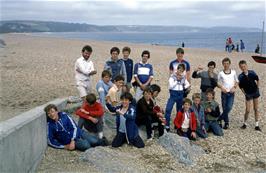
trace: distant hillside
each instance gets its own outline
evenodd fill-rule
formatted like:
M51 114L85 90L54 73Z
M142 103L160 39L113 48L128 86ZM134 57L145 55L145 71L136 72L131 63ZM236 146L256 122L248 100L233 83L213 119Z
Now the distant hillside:
M132 25L115 25L105 26L93 25L82 23L83 24L77 23L72 23L41 21L0 21L0 33L10 33L17 32L15 33L32 32L260 32L260 28L254 28L232 27L213 27L207 28L201 27L179 26L164 26Z

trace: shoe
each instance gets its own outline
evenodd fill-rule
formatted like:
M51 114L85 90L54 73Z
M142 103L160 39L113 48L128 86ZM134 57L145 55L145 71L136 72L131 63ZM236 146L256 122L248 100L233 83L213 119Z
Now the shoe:
M153 141L153 138L152 137L147 139L147 143L149 143Z
M246 124L244 124L239 128L244 129L248 128L247 127Z
M255 129L256 131L260 131L261 132L262 131L260 127L258 126L256 126Z
M225 130L229 128L229 124L227 123L225 123L223 129Z
M169 132L170 132L170 127L169 126L165 126L166 131Z

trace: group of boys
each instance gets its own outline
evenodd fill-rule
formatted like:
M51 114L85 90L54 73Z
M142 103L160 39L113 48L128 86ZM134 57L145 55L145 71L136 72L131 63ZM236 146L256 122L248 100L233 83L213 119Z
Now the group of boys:
M82 55L75 63L75 75L77 87L81 97L84 101L82 107L75 112L79 117L78 126L68 115L63 112L58 112L54 105L48 105L45 109L48 121L48 144L54 147L59 148L86 150L92 146L105 145L105 141L103 136L103 116L116 115L116 127L117 133L112 143L112 147L118 147L126 143L131 144L142 149L145 145L138 132L138 126L144 125L146 127L147 139L151 140L154 134L153 127L153 123L157 124L159 136L163 135L165 131L170 131L171 114L175 103L177 113L173 123L178 135L187 137L190 139L196 139L196 137L207 138L207 131L212 131L214 135L223 136L223 129L229 129L229 113L232 108L234 100L235 91L238 85L246 97L246 110L242 129L248 127L246 123L251 105L251 101L253 101L256 121L255 130L262 131L258 125L259 115L258 111L259 85L259 79L255 72L248 69L246 61L243 60L238 63L242 73L237 77L236 71L230 68L231 62L229 58L224 58L222 62L224 69L217 75L214 71L216 64L212 61L208 63L208 70L204 72L202 67L198 67L192 74L192 78L201 78L201 93L194 93L192 97L193 102L186 97L190 90L190 64L183 59L184 51L181 47L176 50L176 59L171 62L169 68L170 75L169 80L169 90L170 96L167 102L164 116L164 111L156 103L156 98L161 90L159 86L155 84L150 85L153 78L153 66L147 62L150 57L150 52L146 50L141 53L142 58L140 62L135 64L133 69L133 60L129 58L131 51L129 47L124 47L122 51L124 58L119 60L118 56L121 51L116 46L110 49L111 58L105 64L101 80L97 83L96 88L99 98L100 103L96 101L96 95L92 93L91 76L97 73L90 58L93 49L88 45L83 47L82 51ZM221 89L221 97L223 112L220 114L219 104L214 100L215 96L214 88L217 87ZM90 132L97 133L97 137L91 135L82 129L83 127ZM131 84L132 77L134 77L135 81ZM224 126L221 125L224 120Z

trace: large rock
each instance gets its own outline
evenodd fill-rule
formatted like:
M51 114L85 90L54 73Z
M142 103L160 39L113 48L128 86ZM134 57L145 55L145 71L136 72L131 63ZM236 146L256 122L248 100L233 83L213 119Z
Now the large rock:
M186 165L193 165L197 162L195 162L201 155L205 153L203 149L199 146L190 143L192 142L187 138L183 137L180 137L179 135L171 133L166 133L161 137L159 138L158 143L163 147L175 158L177 162L180 162Z

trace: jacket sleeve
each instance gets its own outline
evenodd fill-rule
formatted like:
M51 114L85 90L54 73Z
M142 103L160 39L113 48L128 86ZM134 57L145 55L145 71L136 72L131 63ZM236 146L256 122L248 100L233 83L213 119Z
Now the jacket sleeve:
M72 118L71 118L67 115L66 114L66 119L69 131L71 138L71 140L75 140L77 136L77 126Z
M156 113L155 113L151 110L148 109L146 104L144 102L143 104L143 99L141 99L138 104L139 111L138 109L139 112L140 110L140 114L147 115L156 116Z
M109 111L113 113L116 113L117 107L112 106L110 103L106 103L106 106Z
M99 97L100 101L102 104L103 105L107 104L106 103L105 98L106 100L105 96L106 98L104 88L102 84L98 83L97 85L97 89L96 87Z
M56 140L54 135L55 131L49 124L49 121L47 124L47 137L48 145L54 148L63 149L64 149L64 145L63 145L59 142Z
M127 80L127 76L125 64L123 61L124 60L120 60L122 61L122 65L121 74L123 75L125 83Z
M90 119L87 117L89 117L86 113L82 112L81 109L85 109L86 111L86 103L84 102L81 108L80 108L74 113L80 117L86 119Z
M126 113L125 115L124 113L124 117L127 119L129 119L134 120L136 117L136 110L132 107L130 108L129 109Z
M94 109L91 111L89 111L91 116L98 117L104 116L103 115L104 113L102 105L100 103L96 102L95 105L95 109Z
M194 112L191 112L191 122L192 120L191 125L191 131L194 132L196 131L197 126L197 122L196 117Z
M201 77L201 73L199 73L196 71L195 70L192 74L192 78L200 78Z
M180 127L181 129L182 121L182 112L179 111L176 115L175 120L174 118L174 123L175 127L179 129Z

